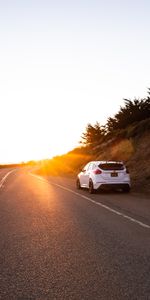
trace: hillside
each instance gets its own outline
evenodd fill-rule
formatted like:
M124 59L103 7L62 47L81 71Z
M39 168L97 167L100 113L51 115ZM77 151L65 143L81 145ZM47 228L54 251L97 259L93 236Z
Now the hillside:
M112 138L111 136L105 141L101 142L95 146L91 147L87 146L76 148L64 155L55 157L53 159L44 161L41 164L38 170L38 174L48 175L63 176L70 176L75 177L79 171L88 161L93 160L122 160L128 165L130 172L132 184L132 191L144 192L150 194L150 118L140 122L137 122L125 128L124 130L116 132Z

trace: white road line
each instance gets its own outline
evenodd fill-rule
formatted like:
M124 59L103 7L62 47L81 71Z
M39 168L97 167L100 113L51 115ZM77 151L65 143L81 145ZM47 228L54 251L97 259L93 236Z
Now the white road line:
M150 225L148 225L140 221L129 216L118 211L113 209L108 206L105 205L100 202L97 202L93 200L93 199L83 195L70 189L59 184L54 183L49 181L45 179L40 176L36 175L34 175L30 173L31 176L36 177L42 181L52 184L58 187L74 194L81 197L82 198L87 200L103 208L104 208L109 211L123 217L123 218L128 219L128 220L137 224L145 228L146 228L150 229Z
M13 172L16 170L11 170L13 171L10 171L1 179L0 184L0 189L1 189L8 176Z

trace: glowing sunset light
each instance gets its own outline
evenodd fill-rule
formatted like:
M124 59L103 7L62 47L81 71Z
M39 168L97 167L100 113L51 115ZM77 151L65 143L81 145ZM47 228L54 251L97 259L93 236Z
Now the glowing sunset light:
M150 5L149 1L135 2L126 1L120 6L114 1L76 1L27 1L16 2L8 0L6 4L3 0L0 5L0 126L1 130L0 157L0 163L8 163L42 159L65 153L77 146L86 125L97 121L105 125L106 119L116 113L124 98L145 97L147 93L147 87L150 87L150 62L149 58L150 48L150 21L149 17Z

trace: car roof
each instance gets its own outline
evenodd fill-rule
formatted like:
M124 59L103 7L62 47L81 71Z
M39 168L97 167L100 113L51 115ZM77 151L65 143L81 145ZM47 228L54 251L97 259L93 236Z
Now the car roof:
M119 163L123 164L123 161L92 161L88 163L102 164L107 164L107 163L111 164L112 162L112 164L115 163Z

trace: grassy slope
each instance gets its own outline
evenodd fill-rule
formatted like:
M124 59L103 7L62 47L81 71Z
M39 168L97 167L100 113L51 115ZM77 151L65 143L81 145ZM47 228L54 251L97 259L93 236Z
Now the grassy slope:
M38 173L48 175L71 176L75 176L79 171L88 161L93 160L123 160L128 166L130 171L132 183L133 190L143 192L150 193L150 119L141 122L133 125L127 128L122 132L115 134L114 137L110 137L105 143L97 145L95 148L77 148L64 155L56 157L50 160L44 161L39 168Z

